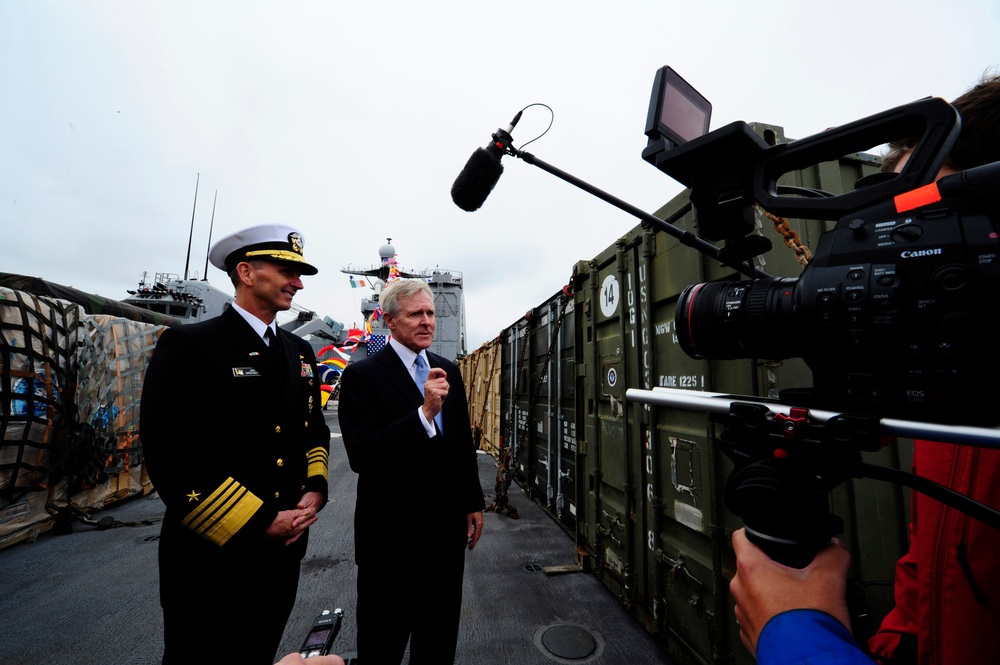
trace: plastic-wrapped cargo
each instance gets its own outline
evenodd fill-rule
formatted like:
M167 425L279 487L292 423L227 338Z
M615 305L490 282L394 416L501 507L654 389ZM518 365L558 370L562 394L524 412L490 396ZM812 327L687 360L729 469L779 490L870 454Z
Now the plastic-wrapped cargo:
M109 503L153 489L144 471L138 423L139 404L146 365L164 326L105 314L89 315L80 305L56 298L0 287L0 547L31 539L53 527L54 515L65 510L72 517L103 508Z
M75 415L73 398L80 321L84 311L80 306L66 301L0 287L0 546L35 537L51 517L46 509L63 459L69 454L69 440Z
M106 315L87 316L82 319L78 377L75 398L78 416L76 443L79 463L71 475L70 500L73 507L80 510L97 510L114 501L137 494L145 494L153 489L145 472L139 434L139 407L145 370L163 326Z

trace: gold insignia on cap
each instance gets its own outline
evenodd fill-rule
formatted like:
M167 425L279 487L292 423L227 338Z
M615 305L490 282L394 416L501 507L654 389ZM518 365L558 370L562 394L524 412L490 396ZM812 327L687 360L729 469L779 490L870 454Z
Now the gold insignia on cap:
M293 232L288 235L288 240L292 247L293 251L294 251L301 255L303 252L303 242L301 234L297 232Z

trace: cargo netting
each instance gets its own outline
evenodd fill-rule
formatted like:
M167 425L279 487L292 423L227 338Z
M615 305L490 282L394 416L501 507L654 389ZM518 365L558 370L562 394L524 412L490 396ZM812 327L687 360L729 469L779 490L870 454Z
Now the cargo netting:
M17 501L28 492L42 490L50 481L64 447L67 432L66 421L72 422L72 400L77 357L76 351L83 308L69 302L0 287L0 509Z

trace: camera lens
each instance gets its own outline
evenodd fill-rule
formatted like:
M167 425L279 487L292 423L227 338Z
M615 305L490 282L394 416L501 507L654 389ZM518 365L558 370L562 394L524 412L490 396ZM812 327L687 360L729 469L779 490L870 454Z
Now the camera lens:
M758 280L714 282L691 285L684 289L679 298L675 315L675 326L680 346L690 357L702 359L729 359L760 358L779 359L802 356L801 337L794 328L795 324L794 310L796 278L767 278Z

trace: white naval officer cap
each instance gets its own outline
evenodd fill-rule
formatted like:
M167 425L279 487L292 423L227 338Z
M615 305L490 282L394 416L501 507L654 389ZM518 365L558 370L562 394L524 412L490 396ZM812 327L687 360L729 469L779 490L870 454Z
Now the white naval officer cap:
M216 267L228 274L240 262L260 259L264 260L294 264L302 275L316 275L319 270L303 259L304 238L299 231L287 225L267 224L246 228L226 236L215 243L209 253L209 261Z

